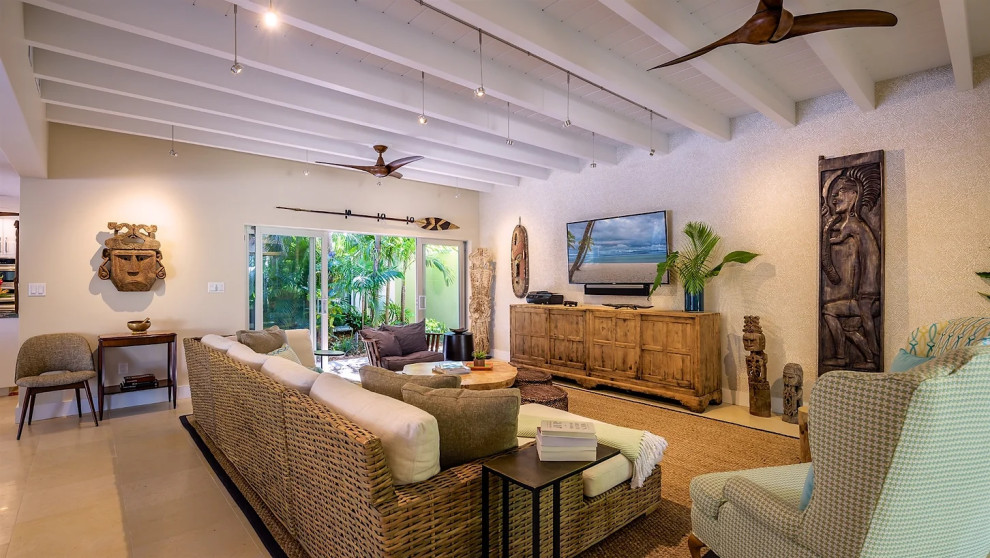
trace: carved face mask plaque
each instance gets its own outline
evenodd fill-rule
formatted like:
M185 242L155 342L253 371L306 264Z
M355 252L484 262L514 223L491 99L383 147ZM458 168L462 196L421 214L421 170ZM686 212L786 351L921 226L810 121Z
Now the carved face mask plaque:
M108 226L115 234L105 241L106 248L102 252L103 261L97 275L103 280L109 279L119 292L145 292L151 290L156 280L166 278L166 271L161 262L160 242L154 238L158 226L150 225L109 222Z

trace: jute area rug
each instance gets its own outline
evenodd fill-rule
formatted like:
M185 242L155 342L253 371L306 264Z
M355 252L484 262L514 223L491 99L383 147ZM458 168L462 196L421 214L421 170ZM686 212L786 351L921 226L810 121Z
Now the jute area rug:
M689 484L693 477L706 473L799 463L797 439L627 400L598 392L590 392L561 386L569 393L569 412L618 425L648 430L665 438L669 445L661 463L662 477L662 504L653 514L636 520L595 546L581 554L581 558L664 558L669 557L686 558L690 556L686 541L691 528Z

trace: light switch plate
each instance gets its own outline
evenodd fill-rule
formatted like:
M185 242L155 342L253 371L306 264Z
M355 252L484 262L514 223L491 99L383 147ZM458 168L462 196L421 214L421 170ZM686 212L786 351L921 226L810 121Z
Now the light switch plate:
M223 293L225 287L224 282L208 282L208 293Z
M42 297L46 296L46 283L29 283L28 288L28 296L33 297Z

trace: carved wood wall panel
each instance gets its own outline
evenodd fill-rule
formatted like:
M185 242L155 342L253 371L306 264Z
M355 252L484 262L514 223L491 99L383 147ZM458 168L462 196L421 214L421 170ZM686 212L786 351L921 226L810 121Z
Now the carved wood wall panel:
M883 371L884 267L884 208L883 195L884 157L883 150L829 159L819 158L820 226L819 337L819 375L835 369L847 369L865 371Z

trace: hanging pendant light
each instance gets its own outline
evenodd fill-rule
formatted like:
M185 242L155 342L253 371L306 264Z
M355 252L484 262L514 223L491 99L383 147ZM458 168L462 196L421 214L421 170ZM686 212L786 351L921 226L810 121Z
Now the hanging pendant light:
M270 0L269 8L263 15L263 21L266 27L270 29L274 29L278 25L279 21L279 17L277 13L273 7L273 0Z
M507 124L506 139L505 141L506 145L511 146L515 143L511 138L510 129L511 116L510 109L510 104L511 103L507 102Z
M169 155L172 157L178 157L178 153L174 148L174 125L172 125L171 128L171 142L170 146Z
M653 132L653 118L654 114L652 110L650 112L650 147L649 154L651 157L655 155L654 141Z
M428 120L427 116L425 114L425 71L421 71L422 102L421 108L421 112L418 118L419 124L423 125L427 124Z
M238 60L237 35L237 21L238 5L234 4L233 8L234 36L234 62L230 69L231 72L236 75L242 73L243 67Z
M571 122L569 118L569 113L570 91L570 83L571 75L568 71L567 76L567 87L566 110L566 117L563 123L563 127L567 128L571 126Z
M478 98L484 97L485 94L483 74L483 66L482 43L482 32L480 27L478 31L479 41L479 46L478 50L479 54L479 70L480 82L479 87L474 90L475 96L480 97Z
M592 168L596 168L597 166L595 148L595 142L596 136L595 132L592 132L592 162L590 163L590 167Z

